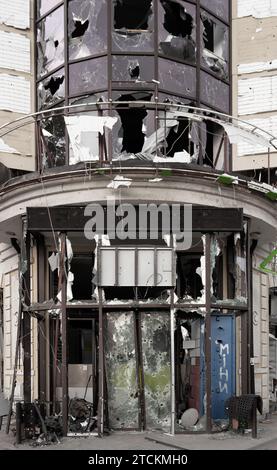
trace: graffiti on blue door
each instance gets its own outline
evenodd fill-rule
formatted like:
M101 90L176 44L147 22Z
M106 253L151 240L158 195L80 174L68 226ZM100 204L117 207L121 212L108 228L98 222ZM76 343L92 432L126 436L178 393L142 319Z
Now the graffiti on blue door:
M235 394L235 317L231 315L212 315L211 320L211 384L212 406L212 419L223 419L227 417L225 413L225 402L230 396ZM201 367L202 375L201 385L202 403L204 403L205 389L205 377L204 344L204 335L202 335Z

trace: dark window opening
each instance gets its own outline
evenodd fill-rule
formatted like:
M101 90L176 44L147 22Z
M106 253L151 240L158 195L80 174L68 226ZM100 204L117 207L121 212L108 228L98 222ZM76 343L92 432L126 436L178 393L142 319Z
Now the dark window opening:
M188 295L194 299L201 297L203 288L201 278L197 272L197 268L200 268L201 264L200 259L203 254L192 253L177 253L177 274L178 278L177 289L179 298L184 298Z
M72 287L73 299L78 300L91 300L92 296L92 274L94 262L94 255L84 254L75 254L71 262L71 266L70 270L74 275L74 281Z
M130 77L133 79L139 79L140 75L140 68L138 63L130 65L128 69Z
M77 321L70 321L68 324L68 337L69 351L68 364L92 364L93 352L93 339L92 322L83 320L81 321L75 320Z
M201 19L202 17L203 39L203 51L202 51L204 63L214 72L218 74L222 78L228 78L228 69L227 65L228 61L228 28L224 25L218 22L213 21L211 17L203 13L202 12Z
M44 86L45 90L49 90L52 96L54 96L59 89L62 84L63 84L65 76L58 76L56 77L51 77L51 78Z
M225 150L224 145L224 133L222 127L216 123L210 121L206 121L206 140L203 134L203 164L209 166L219 169L223 169L224 165L224 154Z
M117 105L116 108L121 120L122 128L120 132L122 133L122 147L121 151L129 153L137 153L141 152L145 141L145 135L143 131L143 121L147 116L147 110L143 107L136 107L132 108L131 104L127 109L125 104ZM135 92L135 93L123 95L120 96L117 101L151 101L152 93L139 92Z
M170 36L164 40L160 41L160 52L167 56L176 57L181 59L194 61L196 56L196 50L195 41L193 37L194 23L194 19L190 14L186 12L184 7L180 4L174 1L168 1L162 0L161 3L164 10L164 21L163 25L166 32L170 34Z
M167 32L177 37L184 37L191 36L193 28L193 19L190 15L186 13L184 7L177 3L173 1L169 1L161 0L162 5L165 11L164 20L164 26Z
M83 21L79 19L75 19L74 22L74 26L75 28L71 34L72 38L76 38L81 37L84 35L87 30L89 26L89 21L88 19L84 21Z
M167 137L166 141L167 145L166 150L166 155L173 158L175 153L185 151L192 155L194 154L194 144L191 139L190 124L189 120L185 119L178 120L179 124L177 129L171 128Z
M114 7L114 27L116 30L123 29L132 31L143 31L148 30L148 21L150 16L152 12L152 4L151 0L116 0Z
M215 23L208 19L207 19L203 21L204 29L204 34L203 36L205 48L206 48L211 51L214 52L215 41L214 40L214 33Z

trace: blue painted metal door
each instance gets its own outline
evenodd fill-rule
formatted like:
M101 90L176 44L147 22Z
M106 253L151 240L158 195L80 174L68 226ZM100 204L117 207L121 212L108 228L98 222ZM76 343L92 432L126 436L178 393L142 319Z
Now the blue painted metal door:
M235 317L232 315L212 315L211 320L211 359L212 411L212 419L223 419L227 418L224 406L226 400L232 395L236 394L236 386L235 381L236 373L235 369L236 365L235 342ZM204 344L204 321L201 330L201 392L202 414L204 414L205 388L205 367Z
M225 410L224 406L225 402L231 395L235 394L235 317L230 315L219 315L221 316L212 315L211 330L212 347L211 356L212 362L211 366L212 380L212 419L221 419L226 418Z

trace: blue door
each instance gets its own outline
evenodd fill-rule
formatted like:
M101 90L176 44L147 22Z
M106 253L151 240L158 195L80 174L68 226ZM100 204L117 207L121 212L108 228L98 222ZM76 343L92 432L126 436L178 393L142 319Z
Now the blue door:
M235 348L235 317L232 315L215 315L213 314L211 318L211 376L212 412L212 419L223 419L227 418L224 406L227 399L236 393L235 374L236 361ZM202 326L201 345L201 402L204 403L205 389L205 368L204 345L204 329ZM204 413L203 407L201 412Z

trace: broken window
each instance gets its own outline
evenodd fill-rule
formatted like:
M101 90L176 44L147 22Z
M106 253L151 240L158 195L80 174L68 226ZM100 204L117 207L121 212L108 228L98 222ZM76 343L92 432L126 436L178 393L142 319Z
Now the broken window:
M69 95L76 95L96 90L107 89L108 85L107 76L107 57L100 57L102 58L97 58L72 64L69 67Z
M114 0L114 27L112 31L112 47L114 51L139 51L152 52L154 49L154 15L151 1L145 0L135 1L137 0Z
M49 168L65 165L66 161L65 156L65 127L64 120L63 116L53 116L41 121L39 130L40 130L41 153L42 157L42 167L46 169Z
M166 56L176 58L195 63L196 57L196 27L195 29L196 8L188 3L178 0L160 0L159 5L159 23L160 27L159 32L159 52Z
M154 312L152 313L141 313L142 361L143 359L144 386L146 425L147 429L158 429L169 432L171 423L171 389L170 344L170 321L168 312Z
M115 138L120 140L119 144L120 148L120 152L134 153L135 154L141 152L145 141L144 121L148 114L147 110L145 109L144 105L132 107L132 105L117 104L116 110L120 117L121 121L121 126L118 137ZM121 95L117 100L118 102L123 101L150 101L153 94L146 92L133 92L133 93ZM118 146L116 141L116 143L116 149Z
M178 277L177 286L177 293L178 297L185 300L201 298L203 287L202 279L197 272L197 269L201 267L201 256L203 256L203 253L193 253L179 252L177 258L177 273Z
M196 72L195 68L188 65L178 63L164 59L160 58L159 61L159 74L160 88L164 91L169 93L178 94L185 96L194 98L196 94Z
M114 0L114 30L124 30L132 32L134 31L138 32L148 30L148 21L149 17L152 12L152 4L151 0Z
M205 7L218 16L227 21L229 20L229 0L201 0L201 4L204 8Z
M71 262L71 267L70 269L74 276L74 282L72 286L73 300L91 300L92 294L92 285L90 273L92 273L93 268L94 264L94 255L84 254L78 253L77 255L75 252Z
M64 63L64 30L63 26L64 22L64 7L62 6L51 14L39 22L37 29L37 54L38 58L37 63L37 72L38 78L50 72Z
M59 100L64 99L65 95L65 81L64 70L63 68L38 84L38 105L39 109L43 109L52 105Z
M80 134L75 133L75 137L80 140L76 141L72 145L71 140L74 134L68 136L71 137L69 141L69 164L72 165L84 161L99 159L99 133L91 131L86 136L84 132L80 138ZM70 104L75 105L80 105L80 107L71 109L75 116L84 116L84 110L85 112L85 116L97 116L99 115L98 111L89 111L89 107L86 106L82 107L81 104L89 104L98 102L102 101L103 102L108 101L107 97L99 93L83 97L70 100ZM76 110L78 112L76 115Z
M218 124L214 122L207 120L202 126L201 137L203 164L210 166L219 170L223 170L224 168L226 147L224 141L225 137L225 133L223 128Z
M203 36L202 45L202 63L221 78L223 79L227 79L229 74L228 72L229 62L229 28L215 19L205 12L201 12L202 38Z
M229 113L230 105L229 101L230 99L230 90L229 85L219 80L207 73L201 70L200 81L201 79L201 100L205 106L210 106L219 110L226 113Z
M37 0L37 16L40 17L47 13L49 11L57 5L62 0Z
M175 335L176 359L176 373L175 382L177 430L198 431L204 431L206 428L206 416L202 416L204 411L203 400L204 395L202 387L203 378L202 373L201 366L205 367L200 357L205 353L200 349L203 349L203 327L204 325L202 316L195 311L190 311L184 312L180 309L177 314Z
M107 47L107 5L106 1L88 0L74 0L69 2L69 22L68 26L69 44L69 59L72 60L86 57L91 55L100 53L106 51Z
M113 81L115 86L119 85L121 81L123 86L129 86L126 82L130 82L130 84L136 84L136 86L140 86L140 83L144 87L148 85L149 86L155 78L154 58L145 56L144 57L138 56L113 56L112 61L112 71Z
M109 427L113 429L127 428L138 429L139 425L139 406L138 393L137 370L137 362L135 332L135 314L131 312L130 313L112 312L105 315L105 365L108 401L108 405Z

